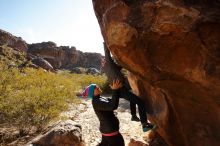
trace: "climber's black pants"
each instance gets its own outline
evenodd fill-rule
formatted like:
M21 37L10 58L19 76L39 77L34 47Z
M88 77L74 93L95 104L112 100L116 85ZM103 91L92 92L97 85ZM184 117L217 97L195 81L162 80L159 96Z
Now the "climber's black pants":
M121 134L120 133L114 136L103 136L102 134L102 140L101 143L97 146L125 146L124 141L124 140Z
M130 107L131 115L134 116L136 115L136 104L132 102L130 102Z
M144 101L143 101L137 96L124 86L121 88L120 89L120 97L125 99L129 101L130 101L131 114L133 115L134 114L135 116L136 112L136 105L134 104L137 104L140 118L141 122L142 123L146 123L147 121L146 109L145 106Z

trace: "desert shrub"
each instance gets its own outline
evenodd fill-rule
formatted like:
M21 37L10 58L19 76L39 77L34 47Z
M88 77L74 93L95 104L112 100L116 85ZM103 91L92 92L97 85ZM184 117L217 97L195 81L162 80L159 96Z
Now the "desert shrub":
M105 77L103 76L81 75L77 74L62 73L54 74L56 73L47 72L41 69L23 68L22 72L16 68L9 68L5 65L0 63L0 124L6 123L17 127L20 129L25 129L30 128L34 126L41 129L51 120L56 118L60 113L68 108L68 104L73 103L77 104L79 101L76 97L76 92L84 87L90 83L96 83L102 86L105 82Z
M77 83L78 87L78 90L82 90L87 86L90 84L94 83L98 85L102 88L104 88L106 85L106 81L107 79L105 75L99 75L83 74L72 74L67 71L64 71L59 74L67 77L69 78L67 79L70 79L73 83Z

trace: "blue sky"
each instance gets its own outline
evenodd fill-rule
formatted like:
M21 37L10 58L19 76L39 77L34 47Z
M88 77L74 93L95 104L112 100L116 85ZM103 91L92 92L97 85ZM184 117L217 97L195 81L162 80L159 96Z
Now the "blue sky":
M92 0L0 0L0 28L13 34L13 35L22 37L27 43L37 43L45 41L51 41L55 42L58 46L62 45L69 46L75 46L79 50L86 52L93 52L104 53L102 43L103 41L100 30L93 8L92 4Z

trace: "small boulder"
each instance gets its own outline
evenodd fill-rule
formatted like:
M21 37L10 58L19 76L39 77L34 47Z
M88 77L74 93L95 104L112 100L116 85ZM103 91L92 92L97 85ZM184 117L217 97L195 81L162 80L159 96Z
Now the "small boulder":
M80 68L74 67L76 68L72 68L70 69L71 73L82 74L82 70L81 72Z
M137 141L133 139L131 139L128 145L129 146L149 146L149 145L142 143L144 142Z
M95 68L88 68L86 72L86 74L90 74L95 75L95 74L99 75L100 73L100 71Z
M51 128L48 129L50 130L43 133L43 134L37 137L27 145L30 146L84 146L82 139L82 132L81 125L78 124L71 120L67 120L57 124Z

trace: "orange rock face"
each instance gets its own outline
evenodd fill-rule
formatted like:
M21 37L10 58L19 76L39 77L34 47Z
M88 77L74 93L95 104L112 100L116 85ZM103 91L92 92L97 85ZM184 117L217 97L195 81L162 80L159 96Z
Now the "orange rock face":
M118 62L132 73L130 78L131 84L134 90L139 96L145 100L148 109L150 121L156 123L158 126L157 132L162 139L170 146L218 146L220 143L220 49L220 2L216 0L210 2L202 0L195 1L193 0L171 0L169 1L163 0L93 0L94 9L100 26L103 37L109 49Z

